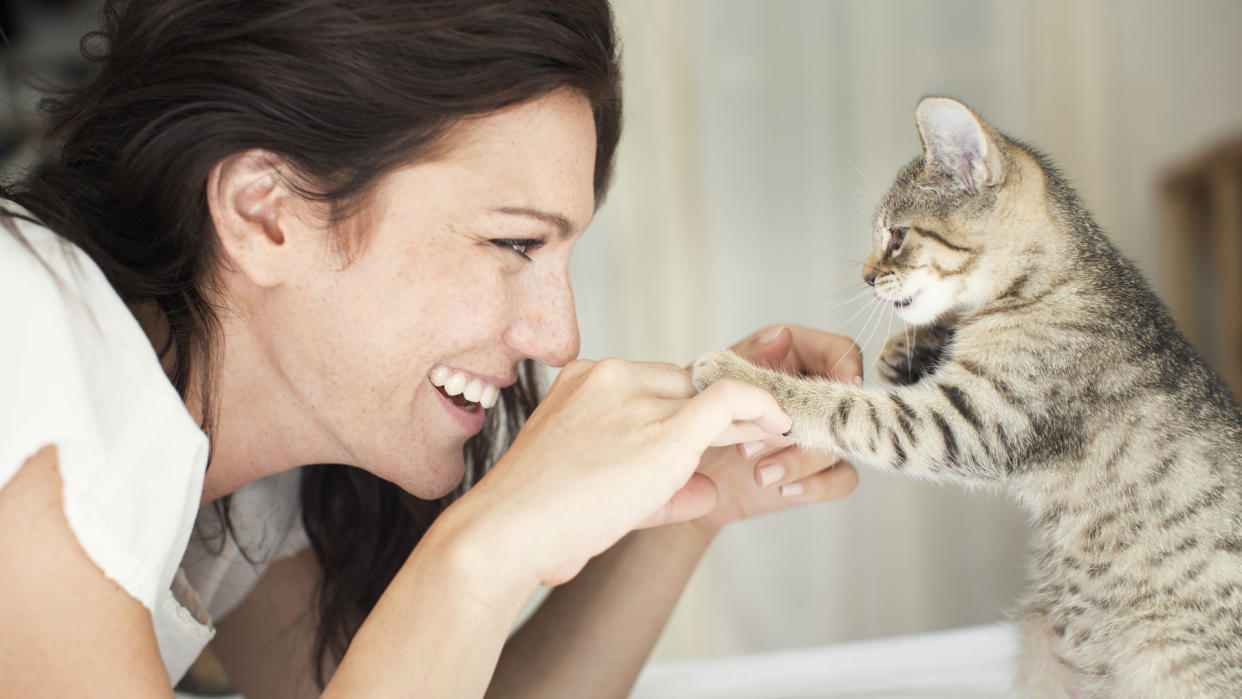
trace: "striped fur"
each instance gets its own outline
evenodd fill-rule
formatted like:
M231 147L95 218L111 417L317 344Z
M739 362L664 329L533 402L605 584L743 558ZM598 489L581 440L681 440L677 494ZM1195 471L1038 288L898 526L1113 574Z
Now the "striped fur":
M700 388L726 376L770 390L794 420L793 436L800 445L838 451L856 462L920 477L1002 487L1013 493L1032 515L1035 531L1032 591L1020 607L1023 624L1022 690L1029 697L1169 698L1242 696L1242 415L1227 389L1194 352L1135 267L1111 245L1052 167L1033 150L1000 134L958 102L929 97L915 115L925 152L902 171L877 212L873 251L863 277L917 329L910 348L894 337L879 360L879 373L897 387L879 391L772 372L725 352L706 355L695 364L695 382Z

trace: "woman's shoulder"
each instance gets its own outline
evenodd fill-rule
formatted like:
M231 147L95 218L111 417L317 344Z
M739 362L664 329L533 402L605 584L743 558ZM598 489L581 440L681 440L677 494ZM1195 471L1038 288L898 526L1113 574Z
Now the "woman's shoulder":
M132 316L94 261L77 246L35 221L24 210L5 200L0 200L0 324L13 333L39 334L53 331L58 323L67 323L85 340L104 342L108 349L119 342L130 349L147 345Z
M90 260L79 248L40 223L25 209L6 199L0 199L0 249L4 254L0 255L0 265L6 271L28 281L72 267L80 260ZM89 267L96 268L92 262Z
M15 341L0 343L0 373L9 389L1 403L11 409L15 401L52 402L81 398L105 430L104 439L119 432L132 417L149 411L145 401L155 401L162 408L177 407L188 418L181 401L165 375L155 351L141 327L94 261L75 245L29 219L6 213L0 215L0 328ZM0 201L0 209L12 206Z
M171 583L197 511L207 456L206 438L165 376L153 348L133 316L92 260L78 248L28 218L0 213L0 330L8 340L0 344L0 488L9 481L26 460L45 446L56 445L66 518L85 551L106 574L151 609ZM9 202L0 202L0 209L15 210Z

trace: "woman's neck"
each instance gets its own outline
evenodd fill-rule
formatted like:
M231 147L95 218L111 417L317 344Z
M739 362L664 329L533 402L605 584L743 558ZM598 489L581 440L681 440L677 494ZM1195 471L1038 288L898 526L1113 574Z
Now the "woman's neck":
M183 399L188 412L207 432L211 442L210 457L204 480L201 502L205 503L222 497L254 481L301 465L339 460L340 455L306 438L306 430L300 428L299 412L281 389L285 382L264 358L253 337L237 319L221 318L220 333L212 349L210 376L210 395L204 401L203 371L207 360L200 358L192 361ZM169 331L163 315L153 302L130 306L131 311L156 349L166 346ZM166 375L171 376L176 359L175 350L171 348L160 359ZM205 420L205 410L209 410L211 419Z

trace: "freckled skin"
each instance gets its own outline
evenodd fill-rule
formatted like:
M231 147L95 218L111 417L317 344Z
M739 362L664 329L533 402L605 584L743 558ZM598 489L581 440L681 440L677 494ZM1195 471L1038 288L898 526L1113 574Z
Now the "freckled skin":
M490 116L465 121L451 137L449 149L432 161L413 164L386 177L366 215L362 242L348 259L338 252L321 213L308 205L290 218L289 239L311 238L316 244L301 246L301 256L288 261L289 282L272 291L230 290L227 296L236 309L226 320L221 392L229 401L216 441L238 454L217 453L220 463L269 456L272 463L340 463L360 466L422 498L434 498L454 488L464 473L462 446L469 436L444 408L426 376L437 363L498 379L513 379L517 363L526 358L561 367L578 354L579 339L567 267L572 245L593 216L595 132L589 101L573 92L560 91ZM267 443L242 444L227 437L236 425L257 423L273 425ZM498 210L527 209L562 217L569 227L567 232L540 218ZM541 240L522 255L497 239ZM207 477L224 481L231 470L221 467ZM281 441L282 434L298 434L297 442Z

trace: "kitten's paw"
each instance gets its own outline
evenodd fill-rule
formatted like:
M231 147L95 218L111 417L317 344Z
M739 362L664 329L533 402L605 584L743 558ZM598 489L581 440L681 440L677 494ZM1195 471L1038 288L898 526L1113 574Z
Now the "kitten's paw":
M904 386L916 383L924 377L933 374L944 360L947 343L952 336L951 331L938 327L916 329L908 334L904 332L893 336L887 341L876 362L876 368L881 378L891 384Z
M725 350L704 354L694 362L692 369L692 381L695 388L700 391L719 380L723 378L734 378L744 380L748 373L748 369L753 371L754 366L732 351Z

